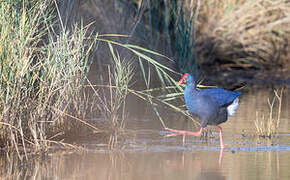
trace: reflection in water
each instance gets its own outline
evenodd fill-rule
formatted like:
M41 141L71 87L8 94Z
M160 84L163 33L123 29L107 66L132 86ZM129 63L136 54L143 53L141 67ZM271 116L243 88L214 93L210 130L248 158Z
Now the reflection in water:
M11 156L8 158L5 153L0 156L0 179L77 179L86 180L95 179L106 180L165 179L169 180L184 179L198 180L205 179L233 179L237 180L252 179L261 179L265 180L276 179L290 179L290 134L289 107L290 97L285 94L283 104L280 131L279 137L274 139L260 139L253 136L255 132L254 121L256 111L263 112L267 107L267 97L272 92L264 91L254 91L244 95L241 99L240 107L235 117L229 119L227 123L222 125L224 130L224 137L226 148L222 151L219 146L218 132L213 132L214 138L208 139L202 139L194 137L188 137L184 145L179 137L164 138L165 133L159 121L149 117L141 119L140 118L127 120L128 128L136 131L136 136L127 138L125 143L121 146L125 148L114 152L105 150L98 151L94 147L85 152L75 152L59 151L41 156L30 156L28 161L20 162L16 156ZM170 115L166 123L172 127L183 129L189 128L192 124L176 115L176 118ZM86 146L93 147L96 142L92 142Z
M220 175L219 173L215 172L203 172L195 179L204 180L226 180L226 179L225 177Z
M185 156L183 151L182 153L181 159L179 162L178 160L176 161L170 162L172 161L167 160L169 161L166 161L166 165L172 168L175 167L173 168L178 168L180 169L185 167L184 161L185 163ZM219 168L222 168L222 164L223 154L224 148L221 148L219 152L218 165ZM201 165L199 164L201 163L197 164L198 165ZM213 160L212 163L214 163ZM198 167L200 166L196 166Z
M22 163L18 161L16 156L11 158L9 162L2 156L0 163L2 168L0 176L0 179L84 179L88 180L93 179L118 180L142 179L167 179L171 180L182 179L205 179L209 178L214 179L236 179L286 179L290 177L289 166L289 162L290 156L288 152L282 152L272 151L266 152L262 151L258 152L247 152L237 151L234 153L224 150L224 159L222 167L218 164L220 153L219 151L196 150L197 151L181 151L159 152L108 152L68 153L64 154L60 153L56 153L40 158L31 158L29 161Z
M56 153L52 156L48 156L43 159L32 159L28 162L22 163L15 158L10 159L9 167L7 163L1 174L1 179L84 179L105 179L109 180L128 179L169 179L196 179L196 177L208 177L213 174L219 176L218 165L208 166L210 158L205 161L197 153L185 152L170 152L148 153L132 153L116 152L114 153L89 153L77 154L79 153L67 154ZM214 158L214 153L209 157Z

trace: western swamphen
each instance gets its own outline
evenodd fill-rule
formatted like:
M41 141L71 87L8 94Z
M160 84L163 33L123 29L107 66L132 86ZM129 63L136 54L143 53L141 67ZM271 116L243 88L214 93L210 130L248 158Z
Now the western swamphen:
M184 97L187 108L191 115L200 119L201 123L201 128L198 132L184 131L167 128L165 129L174 133L167 135L170 136L183 135L183 143L185 139L185 135L201 136L204 128L208 125L212 125L216 126L219 131L220 139L220 145L222 149L224 146L222 135L222 128L218 125L227 121L228 116L232 116L235 112L238 107L239 98L238 98L241 94L241 92L237 92L229 91L221 88L203 89L199 89L201 90L196 89L196 82L195 77L187 73L185 73L178 83L179 85L185 83L186 83L186 87L184 91Z

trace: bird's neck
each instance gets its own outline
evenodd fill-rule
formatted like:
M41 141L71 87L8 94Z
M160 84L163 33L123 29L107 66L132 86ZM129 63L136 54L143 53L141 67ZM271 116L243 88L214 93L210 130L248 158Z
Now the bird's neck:
M193 97L193 93L194 94L197 92L196 87L196 85L194 81L193 83L189 83L187 84L185 89L184 92L184 96L186 100L188 100L192 98Z
M196 90L196 83L194 79L192 80L186 84L186 89L189 90Z

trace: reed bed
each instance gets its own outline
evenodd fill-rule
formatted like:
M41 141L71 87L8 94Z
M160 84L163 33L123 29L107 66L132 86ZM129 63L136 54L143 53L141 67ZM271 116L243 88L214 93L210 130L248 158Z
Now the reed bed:
M0 83L0 145L13 151L17 151L20 157L20 151L26 154L28 148L33 147L36 151L45 149L51 144L56 142L51 138L60 132L72 128L70 121L74 121L66 114L71 114L71 116L81 118L86 111L82 111L82 116L78 111L80 106L84 106L86 101L82 98L83 104L80 104L79 98L81 97L90 63L88 60L90 54L95 44L95 37L85 39L86 35L86 29L80 25L76 25L72 30L65 29L61 27L57 30L55 24L55 14L52 9L53 4L49 1L15 1L14 3L10 2L1 2L0 9L1 34L0 39L0 61L1 67L0 72L1 76ZM79 103L79 106L74 106L75 102Z

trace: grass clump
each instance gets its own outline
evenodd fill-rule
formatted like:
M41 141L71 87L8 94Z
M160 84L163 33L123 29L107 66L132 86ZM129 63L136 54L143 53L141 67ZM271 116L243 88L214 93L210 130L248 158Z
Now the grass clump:
M129 88L131 82L134 75L134 69L132 65L132 62L128 61L122 60L117 51L115 50L110 42L108 42L109 49L112 57L112 65L107 65L108 71L108 75L107 73L108 79L108 85L94 85L90 84L90 86L93 90L94 94L97 99L97 108L103 117L108 121L108 125L105 130L109 133L110 137L109 139L108 146L111 150L118 142L118 138L124 131L125 124L124 123L127 116L126 107L126 99L130 89Z
M280 122L281 112L282 105L283 91L285 89L280 89L282 90L274 90L274 96L272 100L268 99L269 110L269 114L267 115L264 114L260 115L257 111L256 116L255 125L256 129L256 133L259 137L270 138L277 136Z
M1 36L0 37L0 119L0 143L1 147L8 147L12 150L19 152L19 146L23 147L25 153L27 147L32 147L36 150L41 150L46 149L53 140L50 138L57 133L65 129L70 128L67 124L69 118L65 115L75 111L75 104L82 91L89 68L89 63L88 59L94 45L94 40L85 40L86 34L85 28L76 25L71 31L60 28L58 34L54 25L56 23L52 2L44 1L28 1L1 2L0 7Z

